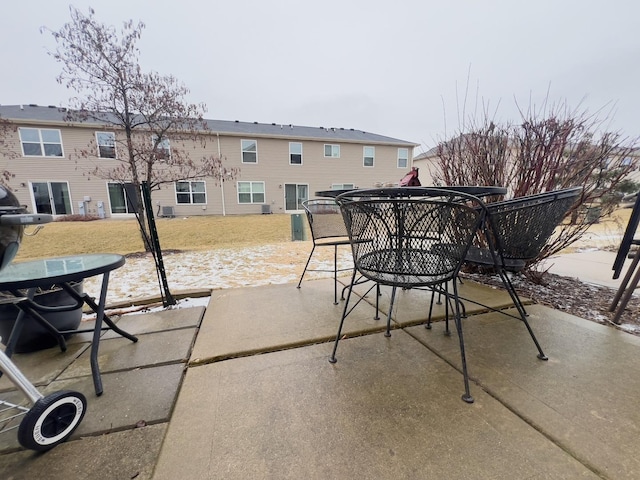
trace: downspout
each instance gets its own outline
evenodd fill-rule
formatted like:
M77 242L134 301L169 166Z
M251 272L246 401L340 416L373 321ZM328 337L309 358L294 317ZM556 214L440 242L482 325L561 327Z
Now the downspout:
M219 173L221 184L220 182L221 189L222 211L223 216L226 216L225 204L224 185L224 177L222 173L222 169L220 165ZM216 132L217 137L218 157L219 161L221 161L221 150L219 132Z

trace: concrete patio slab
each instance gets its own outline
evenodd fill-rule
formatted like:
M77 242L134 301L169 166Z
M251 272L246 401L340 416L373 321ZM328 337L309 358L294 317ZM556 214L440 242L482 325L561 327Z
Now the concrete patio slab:
M85 437L80 440L67 442L44 454L28 451L21 451L0 456L0 478L15 480L32 480L36 479L59 480L82 479L147 479L151 477L166 430L166 423L94 437Z
M89 343L68 343L66 352L62 352L57 346L40 351L22 354L14 354L11 359L16 366L25 374L30 382L37 386L48 384L64 372L90 345ZM14 385L3 375L0 379L0 392L15 389Z
M180 313L170 319L165 312L152 312L141 315L123 316L124 325L136 332L141 339L135 344L121 337L101 340L99 362L101 367L104 392L101 397L96 397L90 371L88 356L89 343L70 344L68 352L62 353L57 347L28 354L15 355L13 359L27 379L31 381L39 375L46 375L46 380L37 388L43 396L61 390L73 390L83 393L87 399L87 413L67 445L77 443L81 437L99 435L133 429L139 424L148 425L168 422L180 387L197 330L203 314L203 307L174 310ZM0 457L5 461L4 454L20 449L16 430L0 434ZM1 399L31 407L26 398L15 390L2 393ZM119 462L110 454L96 455L95 464L107 458ZM31 478L49 478L47 470ZM88 474L71 477L76 478L96 478ZM130 478L126 477L109 477L99 476L99 478ZM82 348L87 355L78 355ZM33 473L33 466L26 470Z
M155 480L183 478L214 478L237 479L258 478L298 479L357 478L393 479L404 478L491 479L599 478L490 396L476 388L476 403L470 406L461 400L462 375L401 330L390 338L375 334L344 340L340 346L338 364L332 365L327 360L331 346L323 344L197 366L189 369L176 406L154 475Z
M230 289L213 293L194 347L190 364L208 363L224 359L334 340L345 303L334 305L332 301L333 279L309 280L301 290L291 284L275 285L257 288ZM344 325L343 333L350 337L385 330L391 288L382 287L380 300L380 320L375 320L375 289L350 313ZM398 290L394 317L394 328L398 324L403 326L426 322L431 292L415 289L406 291ZM498 308L511 305L509 296L505 292L466 280L461 289L465 296ZM444 318L444 305L435 305L433 319ZM469 304L468 313L486 309ZM362 295L366 294L366 289L361 286L353 290Z
M98 359L101 373L105 373L160 364L185 362L189 359L192 343L198 331L194 327L174 330L143 334L137 334L138 342L134 342L122 337L101 340L98 353ZM60 380L91 375L90 357L91 349L87 349L56 378Z
M205 308L201 306L197 307L185 308L176 308L165 310L145 313L124 315L120 317L117 323L118 327L134 335L185 328L194 328L199 327L204 314ZM121 338L118 334L112 331L107 331L104 335L103 339L114 338Z
M335 337L343 306L333 304L333 279L310 280L299 290L293 284L273 285L264 287L232 289L213 292L192 353L190 364L206 363L223 359L327 341ZM375 309L363 301L350 315L346 332L352 335L381 331L385 323L374 320Z
M640 415L636 400L640 392L640 338L536 304L528 308L530 324L550 361L546 362L537 359L535 346L521 322L493 313L468 318L463 322L469 373L481 386L472 386L472 394L485 390L586 465L604 478L627 479L640 478L640 461L637 456L640 426ZM435 327L431 332L417 326L405 330L459 369L460 359L456 336L446 337Z

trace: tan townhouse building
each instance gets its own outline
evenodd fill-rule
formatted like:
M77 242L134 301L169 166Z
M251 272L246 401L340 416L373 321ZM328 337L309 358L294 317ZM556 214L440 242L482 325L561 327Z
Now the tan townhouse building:
M411 168L415 143L351 128L313 127L274 123L207 120L206 144L194 143L190 150L194 161L208 155L219 155L227 169L237 169L238 175L223 181L207 178L173 182L151 192L154 208L160 216L179 216L278 213L295 213L301 211L301 202L314 196L315 191L342 188L364 188L385 185L395 185ZM96 176L96 168L107 169L126 153L118 151L116 137L123 133L95 122L67 122L65 108L32 105L0 106L0 118L10 122L11 128L4 130L4 151L0 151L0 169L9 171L12 176L8 182L19 200L33 212L60 215L82 214L116 218L130 216L133 212L126 194L128 185ZM165 147L170 153L171 139L169 135Z

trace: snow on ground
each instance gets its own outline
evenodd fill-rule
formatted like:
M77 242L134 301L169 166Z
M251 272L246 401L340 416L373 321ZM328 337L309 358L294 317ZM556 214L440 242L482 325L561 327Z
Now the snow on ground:
M297 283L312 246L311 242L292 242L286 243L236 248L229 248L198 252L170 253L163 255L164 264L170 291L174 293L192 289L218 289L275 284ZM123 301L134 301L139 298L159 295L160 291L154 262L151 256L127 258L125 265L110 273L107 297L107 304ZM310 268L333 269L333 247L317 248ZM99 295L102 276L97 276L85 280L84 290L92 295ZM349 268L351 264L351 256L349 247L340 247L339 252L339 268ZM308 273L309 278L333 275L330 273Z

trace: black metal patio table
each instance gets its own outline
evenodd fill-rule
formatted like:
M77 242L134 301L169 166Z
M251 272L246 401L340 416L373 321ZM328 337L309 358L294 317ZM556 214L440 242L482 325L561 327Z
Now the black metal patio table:
M40 324L56 338L62 351L66 350L65 334L93 332L90 359L92 374L96 395L100 396L103 392L102 383L98 360L99 341L103 330L111 330L133 342L137 342L138 338L121 329L104 313L110 272L124 265L126 259L120 254L86 254L43 259L13 263L0 272L0 290L9 292L19 299L16 304L20 311L6 345L5 353L10 357L13 352L22 328L25 317L27 314ZM57 311L67 311L81 307L85 304L96 314L94 329L65 330L60 332L39 313ZM59 286L75 300L76 304L53 307L39 305L33 299L38 288L47 288L53 285ZM102 284L98 303L86 293L78 293L71 284L101 274L103 275ZM27 290L26 296L19 290Z
M369 188L365 189L369 192L379 191L381 196L396 196L400 197L407 193L413 191L417 192L421 189L432 189L447 190L472 195L478 197L505 195L507 191L506 187L496 186L457 186L429 187L423 186L421 187L391 187ZM316 191L315 195L319 197L335 198L340 195L358 189L338 189L334 190L328 190Z

